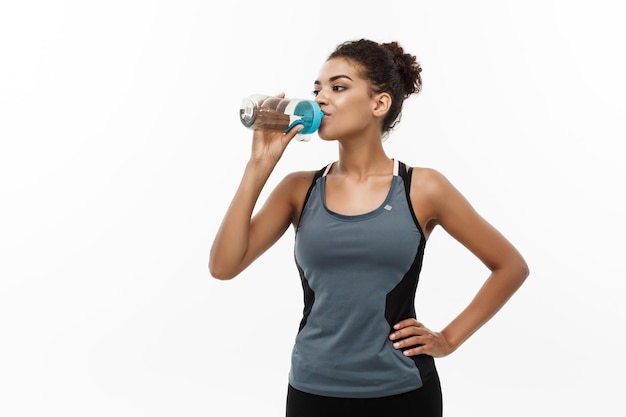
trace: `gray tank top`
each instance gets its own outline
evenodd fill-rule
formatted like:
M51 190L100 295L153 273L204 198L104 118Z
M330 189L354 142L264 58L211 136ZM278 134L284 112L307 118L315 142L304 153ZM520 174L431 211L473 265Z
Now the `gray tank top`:
M426 377L435 371L432 357L425 355L405 357L401 350L395 349L388 337L394 324L401 320L415 316L414 300L426 242L409 200L411 171L401 162L394 160L394 177L384 202L373 211L358 215L344 215L330 211L325 204L326 175L331 164L317 173L307 195L295 237L294 254L304 293L304 308L302 321L293 347L289 382L295 389L318 395L338 397L367 398L395 395L422 387Z

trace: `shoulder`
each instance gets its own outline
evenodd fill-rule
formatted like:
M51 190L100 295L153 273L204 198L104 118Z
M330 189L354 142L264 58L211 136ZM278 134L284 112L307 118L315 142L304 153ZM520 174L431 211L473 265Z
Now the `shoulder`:
M277 192L282 194L286 200L288 200L291 207L292 217L292 225L297 226L302 212L303 206L310 188L312 185L318 171L296 171L286 175L279 184L276 189Z
M411 178L410 195L411 203L418 219L420 219L427 236L437 224L441 224L446 217L450 217L450 214L467 205L466 201L459 191L455 188L445 175L436 169L428 167L413 167Z
M312 184L316 174L319 171L297 171L286 174L278 184L275 190L275 192L279 193L287 198L291 200L292 204L298 206L307 193L309 188Z
M418 190L421 195L425 195L431 197L435 197L441 194L451 191L454 187L445 175L436 169L429 167L413 167L411 181L411 191Z
M280 183L282 186L295 189L298 189L302 187L309 187L312 183L317 171L296 171L287 174Z

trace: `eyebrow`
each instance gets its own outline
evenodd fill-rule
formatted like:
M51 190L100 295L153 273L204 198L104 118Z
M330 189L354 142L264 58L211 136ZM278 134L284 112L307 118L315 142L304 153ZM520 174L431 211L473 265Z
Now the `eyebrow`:
M346 78L351 81L354 81L350 77L346 75L340 74L341 75L337 75L330 78L329 81L330 82L336 81L337 79ZM314 85L321 85L321 83L319 80L315 80Z

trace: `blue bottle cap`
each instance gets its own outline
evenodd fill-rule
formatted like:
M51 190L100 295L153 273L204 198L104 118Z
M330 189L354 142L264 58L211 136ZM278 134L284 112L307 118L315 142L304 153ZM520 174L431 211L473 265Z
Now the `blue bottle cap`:
M301 117L301 118L291 123L286 131L288 131L296 125L301 124L305 127L298 133L304 135L314 133L319 127L324 115L319 106L314 100L303 100L297 104L293 114Z

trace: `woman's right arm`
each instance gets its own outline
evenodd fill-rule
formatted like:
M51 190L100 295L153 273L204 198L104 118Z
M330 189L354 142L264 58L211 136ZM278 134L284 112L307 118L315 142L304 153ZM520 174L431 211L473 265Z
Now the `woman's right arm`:
M210 252L209 263L209 270L212 276L219 279L230 279L235 277L278 240L288 228L293 218L294 208L292 202L293 191L289 181L284 180L273 190L261 210L252 218L253 212L259 196L269 177L289 142L302 127L298 126L287 133L254 131L253 135L252 154L245 168L241 181L216 235Z

